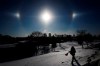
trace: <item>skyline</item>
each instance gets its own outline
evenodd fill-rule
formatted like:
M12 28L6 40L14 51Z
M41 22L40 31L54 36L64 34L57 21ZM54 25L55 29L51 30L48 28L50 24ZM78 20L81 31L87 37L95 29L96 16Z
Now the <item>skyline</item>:
M100 25L99 27L100 21L100 6L99 4L100 2L96 0L94 1L89 1L83 0L85 1L75 0L13 0L1 0L0 3L0 34L15 36L27 36L33 32L34 31L46 32L49 33L49 32L54 33L60 33L65 34L63 33L70 34L76 34L74 33L78 30L86 30L91 33L94 34L100 34L100 29L99 31ZM43 21L39 19L41 13L46 9L52 13L53 17L53 18L50 23L51 24L45 25Z

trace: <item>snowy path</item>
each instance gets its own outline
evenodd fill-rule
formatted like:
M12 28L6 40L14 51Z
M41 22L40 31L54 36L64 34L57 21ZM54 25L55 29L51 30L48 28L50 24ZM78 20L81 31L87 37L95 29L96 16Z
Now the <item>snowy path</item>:
M63 55L67 52L61 52L63 53L59 52L55 52L57 53L51 53L39 56L36 57L32 57L25 59L13 61L11 62L1 63L0 66L62 66L62 62L65 62L67 58L67 57ZM69 55L69 57L70 57L70 56Z
M2 63L0 63L0 66L71 66L70 62L71 64L71 55L70 54L67 56L65 56L65 53L67 53L69 49L71 46L70 44L68 49L67 47L66 50L67 51L63 50L62 51L58 46L57 50L61 50L60 52L54 52L42 55L34 57L27 58L19 60L13 61ZM82 63L82 65L86 63L86 61L87 57L88 57L95 52L93 51L95 50L87 49L81 49L81 46L75 46L76 50L77 50L76 57L76 58L81 65Z

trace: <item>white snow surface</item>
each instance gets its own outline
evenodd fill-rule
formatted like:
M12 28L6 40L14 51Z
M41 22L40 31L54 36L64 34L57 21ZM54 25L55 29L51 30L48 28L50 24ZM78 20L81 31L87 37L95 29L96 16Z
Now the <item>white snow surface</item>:
M72 57L69 53L68 56L65 56L66 53L70 50L71 46L74 46L76 49L76 57L75 55L76 59L76 61L77 59L81 66L82 65L83 65L87 63L88 62L86 62L88 57L89 57L93 54L95 54L93 53L97 50L89 49L82 49L81 46L78 45L77 42L64 42L66 43L61 43L62 47L63 47L66 49L62 49L62 48L58 46L56 49L56 51L60 51L58 52L50 52L50 53L38 56L31 57L23 59L12 61L8 62L0 63L0 66L72 66L71 63Z

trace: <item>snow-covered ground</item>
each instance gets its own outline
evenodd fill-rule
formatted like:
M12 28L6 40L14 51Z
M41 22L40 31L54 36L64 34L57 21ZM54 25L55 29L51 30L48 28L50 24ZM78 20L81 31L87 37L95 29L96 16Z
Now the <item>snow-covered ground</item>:
M79 65L83 65L87 63L87 58L90 57L91 57L92 61L97 60L95 59L99 59L100 55L99 57L100 52L99 52L94 56L96 57L92 56L97 50L93 49L82 49L81 46L78 45L77 42L64 42L66 43L61 43L61 46L64 48L59 47L59 44L57 48L56 47L56 51L59 51L57 52L53 52L46 54L38 56L28 58L12 61L8 62L0 63L0 66L71 66L71 63L72 57L69 53L68 56L65 56L66 53L70 50L71 46L74 46L76 49L76 56L75 56L77 61L81 64Z

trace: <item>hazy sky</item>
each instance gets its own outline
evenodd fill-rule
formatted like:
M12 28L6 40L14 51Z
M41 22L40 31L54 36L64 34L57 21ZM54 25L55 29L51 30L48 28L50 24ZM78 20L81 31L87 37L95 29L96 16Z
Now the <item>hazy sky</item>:
M100 34L100 4L99 0L93 0L95 1L89 0L0 0L0 34L5 34L13 36L26 36L33 32L34 31L48 32L57 33L64 33L71 34L75 33L76 30L84 29L93 34ZM43 10L44 10L47 9L52 13L54 18L53 18L51 23L47 25L46 25L39 19L40 15L41 14Z

